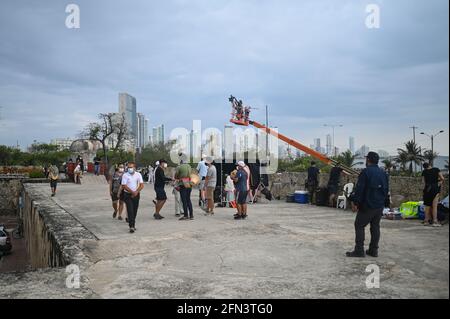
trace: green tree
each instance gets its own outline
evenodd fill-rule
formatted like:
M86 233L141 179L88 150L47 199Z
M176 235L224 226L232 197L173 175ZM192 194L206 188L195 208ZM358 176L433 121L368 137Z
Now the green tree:
M403 172L404 171L406 170L406 166L408 162L409 161L407 152L399 149L397 157L396 156L395 160L399 165L400 163L400 168Z
M12 148L4 145L0 145L0 165L10 165L10 164L12 157Z
M411 176L413 172L413 164L415 164L420 165L423 161L423 156L421 155L422 151L420 147L413 141L408 141L405 145L405 149L398 149L399 154L405 154L401 156L404 156L407 160L404 166L405 171L406 169L406 164L409 163L409 172Z
M170 157L170 153L171 149L175 142L176 141L168 141L170 142L151 145L149 145L142 149L141 153L136 154L136 161L139 166L146 166L150 165L154 166L156 161L158 161L161 159L165 159L169 165L173 166L176 164L171 161Z
M382 164L383 162L385 168L388 173L390 173L393 168L394 164L392 160L393 159L387 158L382 161Z
M426 150L423 155L423 158L429 163L433 163L436 158L438 157L438 153L437 152L433 152L430 150Z
M57 145L42 143L33 143L30 148L30 153L37 154L44 154L53 153L57 151L58 151L58 149Z
M340 163L344 164L346 166L351 168L357 165L359 165L363 163L361 162L356 162L355 164L355 160L357 157L357 155L355 155L349 150L347 150L336 157L336 160Z

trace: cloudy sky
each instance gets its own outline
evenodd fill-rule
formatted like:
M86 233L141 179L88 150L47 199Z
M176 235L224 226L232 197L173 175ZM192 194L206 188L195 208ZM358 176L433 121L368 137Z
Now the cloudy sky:
M348 147L348 136L355 136L357 147L365 143L375 150L384 149L392 152L413 136L410 126L415 125L432 134L442 129L447 131L436 139L435 148L441 155L448 155L449 105L449 2L445 0L228 0L111 1L101 0L46 1L2 0L0 6L0 144L25 146L35 140L47 142L56 137L73 137L100 112L110 112L118 110L118 92L127 92L137 98L138 110L150 118L150 127L164 123L169 131L176 127L190 128L194 119L202 120L203 127L223 127L227 122L230 110L227 99L230 93L261 110L254 110L253 119L264 121L264 105L269 105L271 124L278 127L279 131L310 145L317 136L324 140L330 129L322 125L326 123L341 123L345 126L336 130L336 145L343 149ZM365 24L366 4L377 3L381 10L381 29L368 29ZM67 29L65 8L68 3L76 3L81 9L81 29ZM419 135L417 140L423 147L429 147L429 139Z

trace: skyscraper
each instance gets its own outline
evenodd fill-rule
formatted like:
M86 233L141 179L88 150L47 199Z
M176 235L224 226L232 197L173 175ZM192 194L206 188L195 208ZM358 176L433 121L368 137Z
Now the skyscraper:
M315 138L314 141L314 150L316 150L318 152L322 151L321 150L321 142L320 138Z
M137 145L138 148L142 148L146 146L148 143L148 121L142 113L137 113L138 130Z
M332 152L333 154L332 145L332 138L330 134L327 134L326 137L326 154L329 155L333 155Z
M350 136L349 139L349 149L352 154L356 153L355 152L355 141L354 137Z
M369 153L370 149L367 145L363 145L358 152L359 155L364 157L365 156Z
M152 139L153 144L161 144L165 142L165 135L164 130L164 126L163 124L156 127L153 127L152 134Z
M119 113L124 114L126 123L131 136L135 139L136 146L139 146L138 135L139 135L138 130L138 120L136 108L136 99L132 96L126 93L119 93Z

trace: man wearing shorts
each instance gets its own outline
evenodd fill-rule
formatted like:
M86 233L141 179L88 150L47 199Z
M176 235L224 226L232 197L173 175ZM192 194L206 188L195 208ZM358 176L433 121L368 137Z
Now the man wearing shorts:
M164 205L167 199L167 196L165 190L165 186L166 182L173 181L173 179L165 176L164 170L168 165L165 159L161 159L155 171L155 175L154 188L156 195L156 201L154 201L155 207L155 211L154 215L153 215L155 219L160 220L165 218L159 214Z
M205 162L208 167L207 175L206 176L204 189L206 190L206 195L207 203L206 214L204 215L213 215L214 213L214 193L217 183L217 170L214 164L214 160L210 157L206 158Z
M48 177L50 180L50 184L52 193L51 195L53 198L56 194L57 185L59 177L59 171L57 167L53 165L53 166L50 167Z
M238 170L234 180L236 183L237 199L236 204L237 202L237 207L238 213L234 217L235 220L244 219L247 217L247 206L248 184L248 177L247 173L245 169L245 164L243 161L239 161L237 166Z
M124 201L123 192L121 187L121 183L122 177L124 173L124 165L120 164L116 169L110 180L109 186L110 188L110 193L112 201L112 205L114 210L113 214L113 218L117 218L116 217L118 213L118 220L122 220L122 214L124 205Z

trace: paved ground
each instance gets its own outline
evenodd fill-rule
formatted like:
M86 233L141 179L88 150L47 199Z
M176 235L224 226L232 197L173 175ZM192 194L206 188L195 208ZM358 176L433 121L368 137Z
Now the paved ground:
M28 255L26 249L26 242L24 238L16 238L11 235L11 241L13 248L13 253L0 258L0 273L15 271L26 271L30 269L30 263ZM5 225L7 231L11 234L14 229L18 226L17 219L13 217L0 216L0 224Z
M347 259L343 254L353 246L353 213L324 208L279 202L255 204L249 207L249 220L237 221L232 220L233 209L217 208L215 217L207 217L196 207L194 221L179 221L174 215L174 204L171 196L162 213L166 218L161 221L152 220L154 191L150 185L144 189L136 226L138 230L135 234L129 234L127 224L113 219L106 185L91 183L83 185L65 184L60 186L55 201L83 223L100 240L86 242L84 249L94 263L83 276L88 278L89 286L97 296L108 298L387 298L449 298L449 226L436 229L421 226L417 221L382 221L382 238L379 258ZM381 269L380 289L368 289L365 284L368 274L364 271L369 264L375 264ZM193 197L197 199L197 191Z

